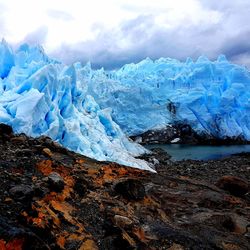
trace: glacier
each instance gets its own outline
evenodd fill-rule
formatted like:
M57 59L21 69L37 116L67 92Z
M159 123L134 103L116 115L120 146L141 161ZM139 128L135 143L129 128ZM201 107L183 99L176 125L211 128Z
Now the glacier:
M0 123L4 123L10 125L16 133L24 133L35 138L42 135L48 136L69 149L95 159L103 161L113 161L125 165L155 172L146 162L135 157L147 152L143 147L129 140L119 127L113 120L111 116L111 110L108 108L101 109L92 96L87 93L88 87L82 76L86 73L79 63L70 66L66 66L46 56L41 46L35 46L31 47L26 44L22 45L15 53L6 42L2 41L0 45Z
M12 126L15 132L22 133L35 137L45 134L69 149L95 159L105 161L112 161L129 166L154 171L145 161L135 158L148 151L141 146L131 141L128 136L137 135L152 129L160 129L172 124L180 122L191 126L197 133L210 135L216 138L241 138L250 141L250 73L247 68L231 63L222 55L212 62L202 55L196 62L189 58L184 62L168 58L161 58L154 61L148 58L136 64L128 64L117 70L107 71L103 69L92 69L90 62L85 65L78 62L71 65L66 65L47 56L41 46L22 45L15 51L3 40L0 44L0 122Z
M174 59L166 58L161 58L154 61L148 58L136 64L129 64L117 70L106 72L102 70L92 72L91 80L88 91L95 99L101 108L112 107L112 118L128 136L141 134L149 130L160 129L172 124L180 123L189 125L199 134L221 139L232 138L234 139L239 138L246 141L250 141L250 71L245 67L230 63L224 55L220 55L217 60L212 62L204 56L199 57L197 61L193 61L190 57L184 63ZM84 67L89 69L89 64Z

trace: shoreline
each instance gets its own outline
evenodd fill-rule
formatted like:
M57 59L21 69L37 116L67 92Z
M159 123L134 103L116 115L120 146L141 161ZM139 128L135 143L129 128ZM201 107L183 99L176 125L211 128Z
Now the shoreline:
M250 145L250 141L246 140L240 136L236 137L231 137L219 138L215 136L204 133L200 133L200 134L193 130L191 126L187 124L170 124L160 129L155 129L149 130L141 134L135 135L130 137L133 141L137 142L142 145L161 144L171 144L176 143L180 144L199 145L218 145L216 146L223 145Z

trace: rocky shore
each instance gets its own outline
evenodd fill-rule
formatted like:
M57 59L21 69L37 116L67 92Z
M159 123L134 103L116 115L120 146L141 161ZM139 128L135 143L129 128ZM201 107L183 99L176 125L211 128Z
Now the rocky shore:
M131 135L131 139L143 145L150 144L166 144L170 143L187 144L213 145L219 145L250 144L250 142L245 140L242 136L234 137L226 137L221 139L210 134L203 133L199 134L195 131L192 128L189 124L179 123L173 123L175 124L170 124L163 128L159 129L150 130L138 135L132 136Z
M143 158L155 164L157 174L131 168L108 162L99 162L69 151L45 137L35 138L30 138L24 135L14 135L11 128L5 125L0 125L0 250L45 249L87 250L98 249L141 249L150 250L167 249L171 250L194 249L223 249L227 250L250 249L250 197L249 190L250 168L250 154L235 155L222 160L206 161L190 161L172 162L167 154L159 150Z

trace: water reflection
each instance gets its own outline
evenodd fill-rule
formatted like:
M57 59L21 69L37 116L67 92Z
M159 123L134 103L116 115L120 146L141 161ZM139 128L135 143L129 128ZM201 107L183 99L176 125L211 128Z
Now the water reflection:
M185 159L202 160L206 160L223 158L233 154L244 152L250 152L250 145L229 145L221 146L199 145L194 145L172 144L154 144L152 145L147 145L146 148L151 149L156 148L160 148L164 150L169 153L172 157L172 160L176 160L176 161Z

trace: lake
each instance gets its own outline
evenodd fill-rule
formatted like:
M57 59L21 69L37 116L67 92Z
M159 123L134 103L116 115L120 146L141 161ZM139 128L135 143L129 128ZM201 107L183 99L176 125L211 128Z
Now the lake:
M172 156L172 160L178 161L186 159L199 160L208 160L224 158L233 154L245 152L250 152L250 145L222 145L218 146L204 145L196 145L174 144L153 144L151 145L147 145L145 146L147 149L160 148L164 150L170 155Z

